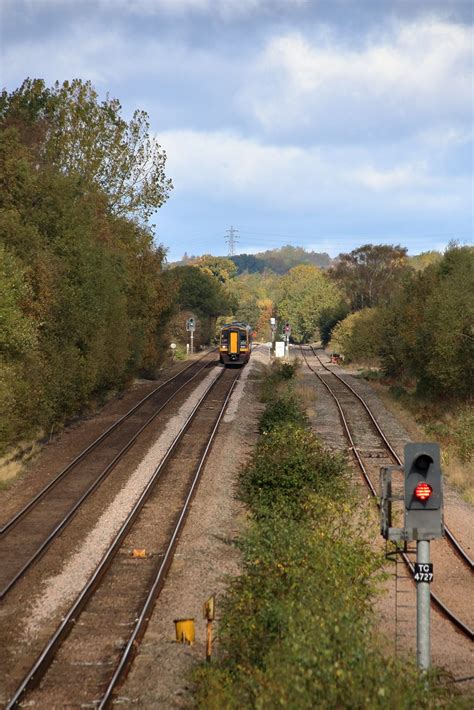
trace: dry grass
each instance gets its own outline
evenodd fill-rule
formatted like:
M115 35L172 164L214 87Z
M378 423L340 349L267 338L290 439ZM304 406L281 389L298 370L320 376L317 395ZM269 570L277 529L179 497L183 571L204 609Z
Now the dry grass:
M41 449L40 439L44 436L44 432L39 432L38 439L31 441L24 441L19 443L18 446L11 450L4 456L0 458L0 490L6 490L22 472L26 463L30 461L38 454Z

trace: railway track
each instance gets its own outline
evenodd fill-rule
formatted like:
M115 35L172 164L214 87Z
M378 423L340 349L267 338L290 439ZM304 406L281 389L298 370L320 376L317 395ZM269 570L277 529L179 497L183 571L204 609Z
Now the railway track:
M331 375L334 379L330 385L326 380L308 361L305 350L301 347L301 352L304 360L309 369L315 374L333 398L338 409L345 435L358 466L369 489L378 502L378 494L364 462L364 455L351 429L356 429L353 417L349 426L347 411L349 407L353 408L356 400L358 412L363 413L370 422L378 437L384 452L380 454L380 465L387 465L394 462L398 465L402 465L402 461L390 443L364 399L355 391L353 387L324 363L311 346L310 353L316 357L320 366L324 368L325 372ZM441 612L463 635L472 640L474 636L473 630L454 612L442 601L438 594L431 592L431 601ZM471 572L473 567L472 559L452 533L450 530L446 538L452 549L462 561L464 566ZM413 564L407 552L401 552L402 556L406 565L413 571ZM348 392L352 400L348 400Z
M78 455L8 521L0 528L0 600L4 598L35 562L43 555L47 548L72 519L84 502L108 476L134 444L142 433L183 389L205 374L206 368L216 363L207 353L158 386L115 422Z
M146 487L104 555L96 570L31 668L11 695L6 708L10 710L25 701L43 707L79 705L103 708L110 704L114 691L133 659L170 565L206 460L233 389L241 371L224 370L207 388L179 431L165 456L156 468ZM135 546L147 550L145 557L135 558L129 553Z

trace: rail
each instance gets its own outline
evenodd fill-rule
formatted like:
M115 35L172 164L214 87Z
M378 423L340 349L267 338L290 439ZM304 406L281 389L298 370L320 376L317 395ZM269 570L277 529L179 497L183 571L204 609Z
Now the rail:
M33 665L21 682L6 706L6 710L11 710L19 706L26 692L38 685L52 663L59 649L66 639L81 612L99 585L112 561L152 492L166 464L212 389L223 375L224 371L208 386L176 435L165 455L154 471L145 488L92 575ZM161 589L183 527L204 466L220 423L235 385L241 373L237 372L232 381L220 410L204 451L201 456L180 514L170 538L164 557L157 572L153 583L143 605L137 616L133 629L122 651L111 680L98 705L102 709L110 702L113 691L131 662L134 651L145 630L152 607Z
M355 444L352 437L346 418L338 399L331 388L314 368L309 364L302 346L300 346L301 352L307 366L317 377L330 393L336 403L340 413L345 433L350 443L350 447L363 474L365 480L372 494L376 500L377 505L380 507L376 490L372 483ZM472 640L474 637L474 632L455 614L450 610L434 592L430 592L430 597L432 601L445 616L465 635ZM361 402L364 406L382 439L384 443L388 444L386 437L372 415L368 406L360 395L354 391L352 387L342 378L325 365L311 347L312 352L316 356L323 367L343 383ZM406 553L402 552L402 557L409 568L413 572L413 566ZM397 462L400 462L398 456L393 452L392 446L388 445L389 452L396 457Z

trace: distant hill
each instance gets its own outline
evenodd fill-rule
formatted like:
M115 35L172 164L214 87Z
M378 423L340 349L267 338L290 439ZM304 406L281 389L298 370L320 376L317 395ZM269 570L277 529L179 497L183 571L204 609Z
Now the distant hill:
M249 273L262 272L267 268L278 274L283 274L293 267L300 264L310 264L315 265L321 268L327 268L331 265L332 261L330 257L327 253L319 253L312 251L306 251L304 248L287 245L280 248L266 251L261 253L253 254L242 254L229 257L235 263L238 268L238 273L249 272Z

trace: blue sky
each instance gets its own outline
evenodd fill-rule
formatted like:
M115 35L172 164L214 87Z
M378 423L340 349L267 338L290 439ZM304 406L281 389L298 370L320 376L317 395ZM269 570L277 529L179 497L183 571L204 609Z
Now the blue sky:
M76 77L90 79L102 97L107 93L120 99L127 119L136 107L148 111L152 129L167 152L167 174L175 184L169 200L155 215L157 240L167 246L169 261L187 254L227 254L226 233L231 224L238 230L237 252L255 252L289 243L335 255L366 243L402 243L413 254L430 249L443 249L450 239L473 244L473 2L465 0L0 0L1 14L0 85L12 91L28 76L44 78L48 84Z

